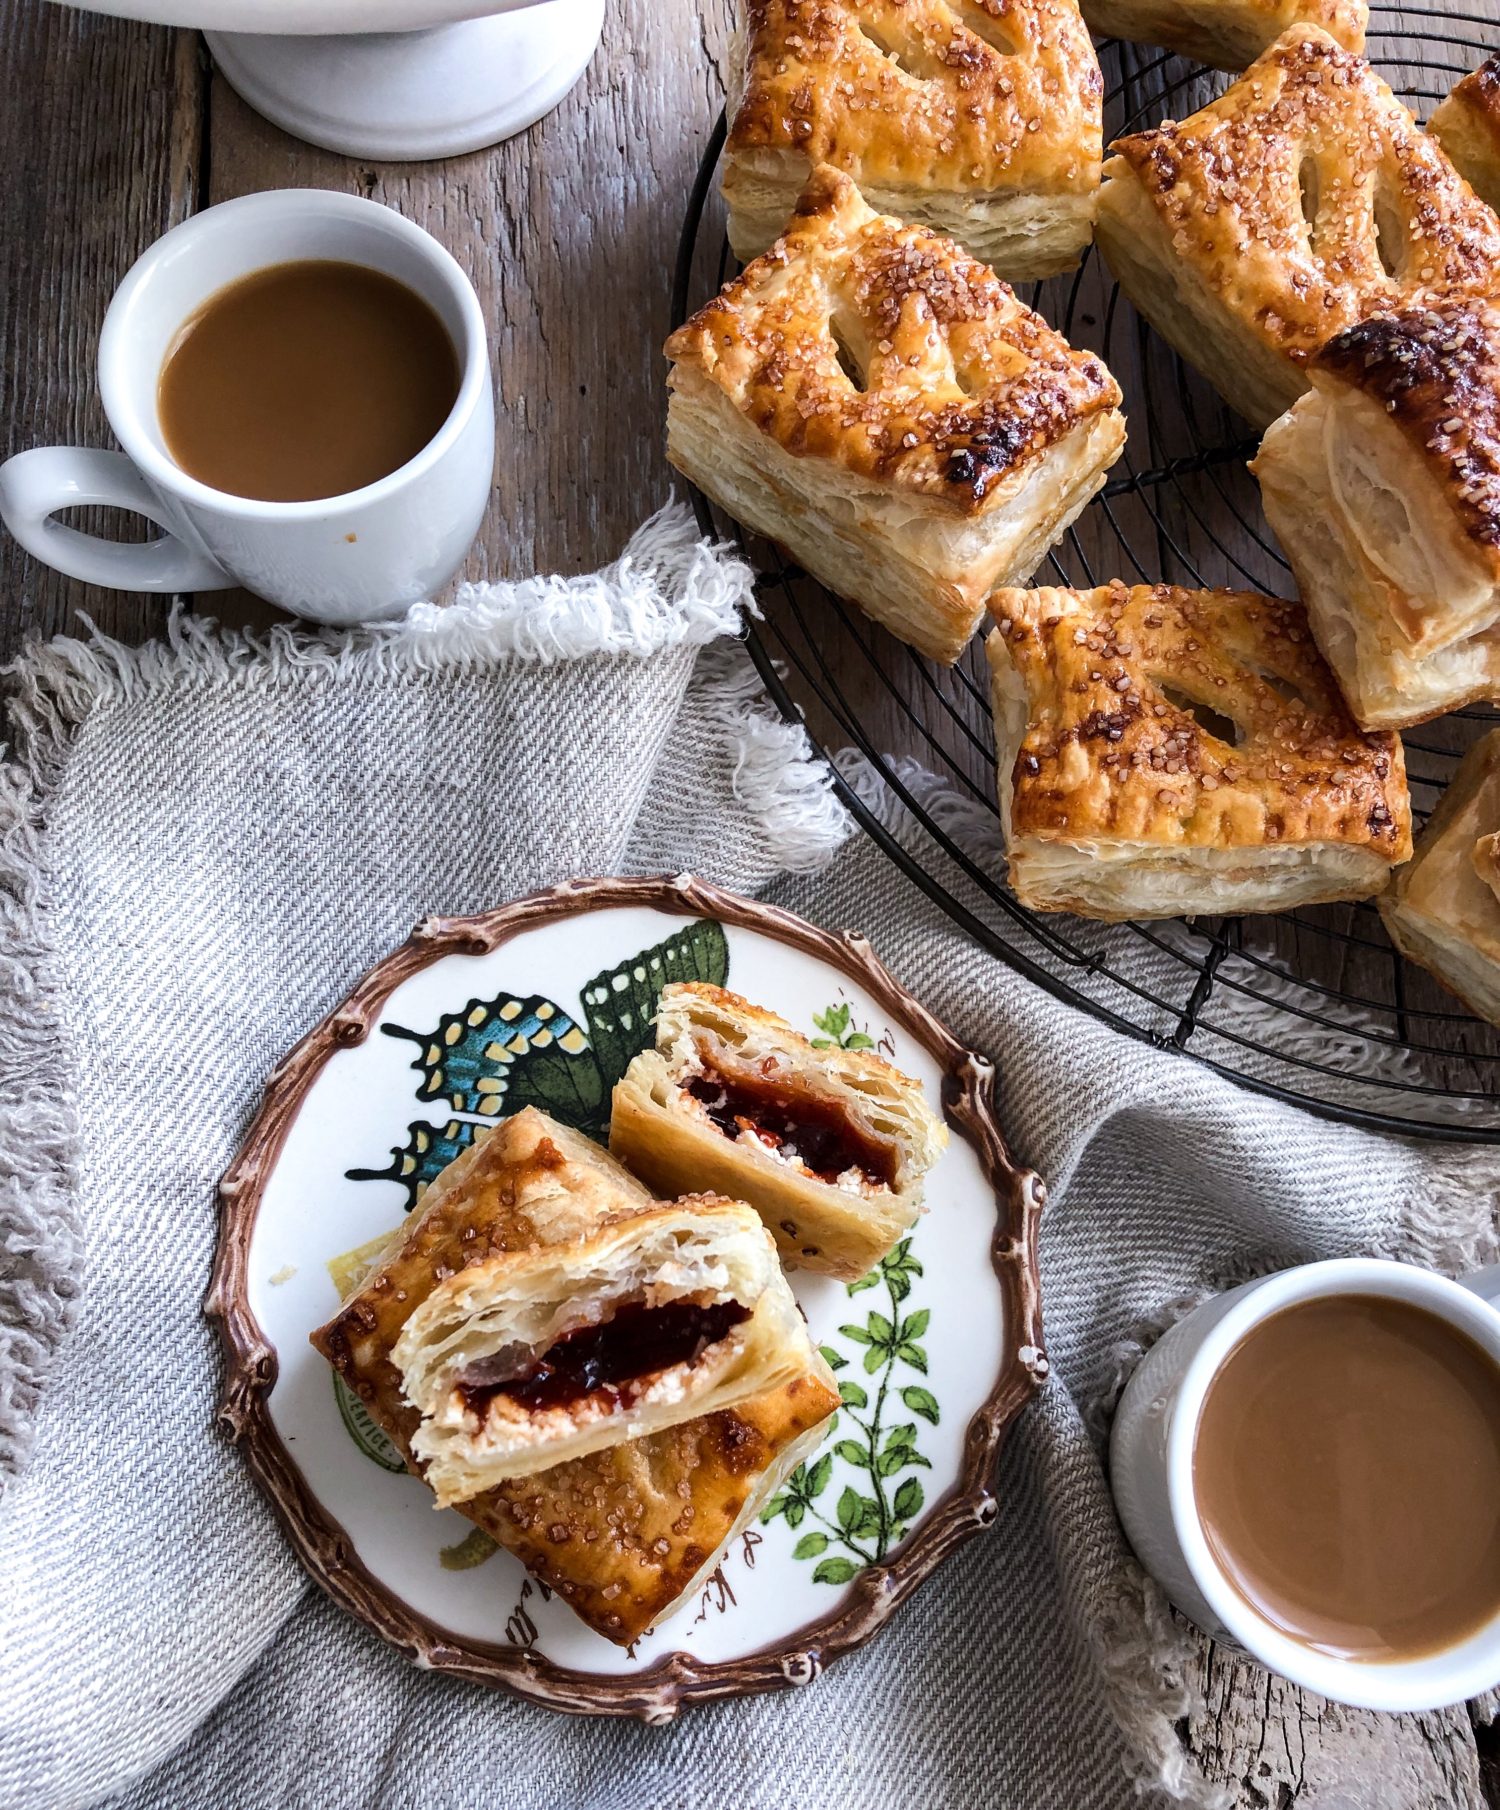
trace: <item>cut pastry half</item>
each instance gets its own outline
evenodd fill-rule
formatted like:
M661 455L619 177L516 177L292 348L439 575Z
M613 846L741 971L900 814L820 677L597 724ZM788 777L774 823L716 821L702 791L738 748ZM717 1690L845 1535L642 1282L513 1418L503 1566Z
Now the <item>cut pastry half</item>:
M839 1398L826 1365L815 1350L807 1371L728 1408L496 1486L454 1506L567 1601L585 1623L607 1639L629 1645L701 1588L730 1541L794 1469L816 1449ZM585 1140L531 1109L497 1125L474 1149L491 1144L491 1160L477 1173L472 1150L467 1191L485 1241L496 1248L587 1239L612 1212L649 1202L647 1191ZM399 1374L346 1324L344 1336L314 1337L418 1475L424 1470L409 1444L420 1418L401 1393ZM368 1288L410 1233L400 1230L328 1265L347 1304L359 1294L378 1324L395 1306L391 1291ZM561 1170L542 1151L543 1144L572 1153ZM573 1186L594 1170L603 1185Z
M1188 58L1225 70L1242 71L1289 27L1300 24L1318 25L1348 50L1362 52L1368 18L1367 0L1082 0L1085 20L1096 37L1108 37L1161 46Z
M1351 721L1298 606L1257 594L1115 584L1090 591L1001 591L991 601L996 626L989 639L1001 811L1012 888L1024 905L1109 920L1271 912L1308 904L1369 897L1411 852L1410 808L1400 741L1393 735L1364 733Z
M1500 204L1500 52L1496 53L1459 81L1431 117L1427 129L1482 200L1493 208Z
M770 1239L754 1212L741 1203L705 1197L660 1206L586 1140L536 1116L505 1135L481 1139L436 1180L400 1246L314 1341L356 1387L385 1377L416 1416L406 1441L441 1507L460 1503L493 1486L741 1402L821 1369ZM560 1242L549 1229L587 1216L588 1231ZM522 1238L527 1225L548 1235Z
M669 339L668 455L675 466L740 522L778 542L809 572L919 650L946 663L955 661L978 626L989 589L1027 577L1103 482L1125 439L1118 386L1097 357L1074 350L990 271L945 238L873 212L849 178L826 166L814 172L787 234Z
M1497 895L1494 855L1500 822L1500 729L1475 744L1464 757L1418 841L1413 859L1398 873L1388 893L1377 902L1389 935L1404 956L1429 970L1478 1015L1500 1025L1500 899Z
M1307 388L1307 361L1333 334L1376 312L1424 306L1444 296L1488 294L1500 253L1500 223L1366 62L1314 25L1289 28L1223 95L1190 117L1120 139L1105 167L1097 236L1110 266L1138 309L1246 420L1264 428Z
M1287 553L1317 639L1357 720L1368 728L1405 727L1500 693L1500 311L1491 303L1457 299L1362 322L1333 338L1308 367L1314 387L1268 430L1254 464L1268 520Z
M872 1269L914 1223L920 1210L925 1176L947 1144L947 1129L925 1100L920 1085L869 1050L815 1047L778 1016L710 984L680 983L663 988L656 1024L656 1048L637 1055L613 1093L610 1150L663 1194L704 1186L746 1201L759 1212L787 1264L854 1280Z
M1092 43L1075 0L747 0L744 24L732 42L727 75L728 131L723 182L731 246L742 261L761 255L784 230L813 167L828 162L854 179L875 209L946 232L1010 281L1035 280L1073 267L1092 236L1102 148L1102 81Z

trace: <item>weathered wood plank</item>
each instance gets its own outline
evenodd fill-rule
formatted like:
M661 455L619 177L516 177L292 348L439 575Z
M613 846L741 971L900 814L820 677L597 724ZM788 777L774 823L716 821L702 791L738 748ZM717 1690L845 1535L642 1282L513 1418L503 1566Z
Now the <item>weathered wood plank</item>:
M0 237L0 370L7 455L28 445L58 442L112 446L94 383L99 323L115 286L145 245L197 207L204 72L197 34L179 33L29 0L7 0L0 8ZM80 609L127 640L140 640L161 617L163 603L80 586L30 559L6 535L0 535L0 661L24 641L72 626Z

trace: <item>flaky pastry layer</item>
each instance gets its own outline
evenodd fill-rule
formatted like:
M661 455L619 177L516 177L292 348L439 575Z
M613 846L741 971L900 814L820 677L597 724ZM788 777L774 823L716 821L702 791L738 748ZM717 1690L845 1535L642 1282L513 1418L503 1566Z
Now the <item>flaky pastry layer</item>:
M1500 826L1500 732L1491 732L1468 750L1418 841L1413 859L1398 873L1388 893L1377 902L1389 935L1404 955L1428 969L1477 1014L1500 1025L1500 904L1485 872L1495 830Z
M1268 520L1287 553L1321 650L1336 674L1355 719L1368 728L1406 727L1500 692L1500 311L1464 300L1360 323L1332 340L1309 366L1314 387L1268 430L1254 464Z
M1446 155L1483 201L1493 208L1500 206L1500 53L1496 53L1459 81L1431 117L1426 129L1440 144Z

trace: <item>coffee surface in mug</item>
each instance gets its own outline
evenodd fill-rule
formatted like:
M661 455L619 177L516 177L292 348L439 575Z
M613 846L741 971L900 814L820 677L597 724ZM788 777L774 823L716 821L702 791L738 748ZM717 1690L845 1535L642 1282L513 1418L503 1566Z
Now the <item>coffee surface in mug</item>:
M1213 1555L1236 1589L1257 1612L1288 1635L1330 1655L1364 1661L1405 1661L1450 1648L1500 1613L1500 1366L1458 1329L1422 1308L1384 1297L1347 1295L1315 1299L1284 1308L1251 1330L1223 1364L1205 1396L1193 1449L1193 1483L1199 1517Z
M459 389L459 360L441 320L423 298L383 272L347 262L308 260L264 267L211 296L180 329L164 361L158 385L158 415L169 455L187 474L222 492L251 499L290 502L342 496L399 470L431 441L451 411Z

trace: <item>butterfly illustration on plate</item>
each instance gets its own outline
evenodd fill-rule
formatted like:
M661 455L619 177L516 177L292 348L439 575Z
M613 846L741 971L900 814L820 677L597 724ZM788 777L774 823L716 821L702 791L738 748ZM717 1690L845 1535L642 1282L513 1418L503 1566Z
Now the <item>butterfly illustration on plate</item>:
M417 1098L430 1110L448 1111L445 1122L426 1119L410 1122L405 1143L391 1150L391 1163L383 1168L352 1168L345 1173L353 1180L395 1180L406 1189L408 1211L415 1207L434 1178L470 1145L486 1125L531 1105L597 1140L607 1136L612 1091L633 1057L652 1042L652 1024L663 985L684 980L725 985L730 962L723 925L705 918L685 923L666 939L588 980L580 990L583 1022L543 995L518 996L505 991L490 999L472 999L427 1032L383 1022L382 1034L416 1045Z

